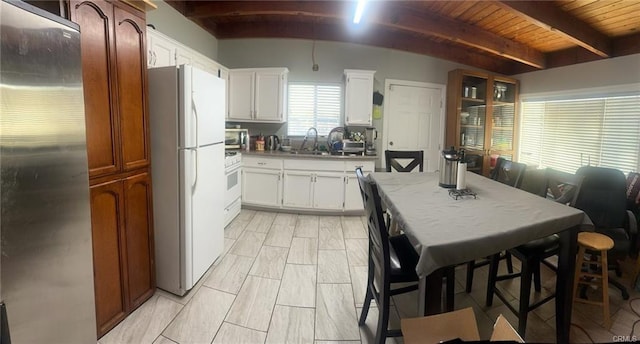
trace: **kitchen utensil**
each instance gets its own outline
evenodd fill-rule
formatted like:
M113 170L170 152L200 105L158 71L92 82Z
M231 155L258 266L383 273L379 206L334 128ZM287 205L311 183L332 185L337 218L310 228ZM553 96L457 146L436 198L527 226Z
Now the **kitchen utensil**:
M278 150L280 145L280 140L278 136L276 135L270 135L266 137L265 142L265 149L271 151Z
M333 129L332 129L327 136L327 145L331 151L332 152L337 152L343 149L342 141L344 138L344 127L337 127Z

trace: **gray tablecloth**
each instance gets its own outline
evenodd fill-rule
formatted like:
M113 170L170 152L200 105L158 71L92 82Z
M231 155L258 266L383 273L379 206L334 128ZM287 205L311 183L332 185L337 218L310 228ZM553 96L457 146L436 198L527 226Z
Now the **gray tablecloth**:
M477 194L477 199L468 196L457 200L449 196L448 190L438 186L438 173L372 173L371 177L377 183L382 200L421 255L416 270L421 279L439 268L461 263L521 245L529 241L557 233L577 225L584 225L587 229L592 221L580 210L557 203L499 183L484 177L471 173L467 174L467 187Z

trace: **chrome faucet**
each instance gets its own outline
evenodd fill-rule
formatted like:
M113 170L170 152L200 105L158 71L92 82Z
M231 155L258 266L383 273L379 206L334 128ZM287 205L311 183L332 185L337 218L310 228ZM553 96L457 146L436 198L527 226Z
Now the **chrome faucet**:
M313 138L314 138L312 151L316 151L318 148L318 142L317 144L318 137L318 133L316 128L314 127L310 127L312 128L309 128L299 149L301 151L303 150L305 145L308 140L309 136L309 133L313 131L314 135Z

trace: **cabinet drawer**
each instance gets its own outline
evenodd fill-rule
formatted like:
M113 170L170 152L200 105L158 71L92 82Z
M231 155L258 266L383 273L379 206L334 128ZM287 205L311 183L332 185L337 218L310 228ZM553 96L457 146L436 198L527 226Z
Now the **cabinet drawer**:
M284 170L295 170L318 171L331 171L344 172L344 161L328 160L297 159L284 159Z
M375 168L375 163L372 161L346 161L345 164L345 171L348 172L354 172L356 168L360 167L363 171L364 172L373 172Z
M242 163L244 167L252 167L268 169L273 169L282 170L282 159L259 158L246 156L242 156Z

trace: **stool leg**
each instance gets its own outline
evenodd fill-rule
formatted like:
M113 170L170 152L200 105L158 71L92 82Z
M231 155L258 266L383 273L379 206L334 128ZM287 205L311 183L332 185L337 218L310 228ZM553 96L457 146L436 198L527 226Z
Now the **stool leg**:
M532 262L528 260L522 262L520 296L518 314L519 319L518 328L518 332L521 337L525 338L526 329L526 325L528 316L529 308L530 295L532 275Z
M584 255L586 250L585 247L580 245L576 259L575 273L573 291L572 297L574 301L577 297L577 291L581 274L582 265L584 261Z
M607 251L601 251L601 256L602 282L603 302L604 324L605 328L610 328L610 314L609 309L608 280L608 264Z

